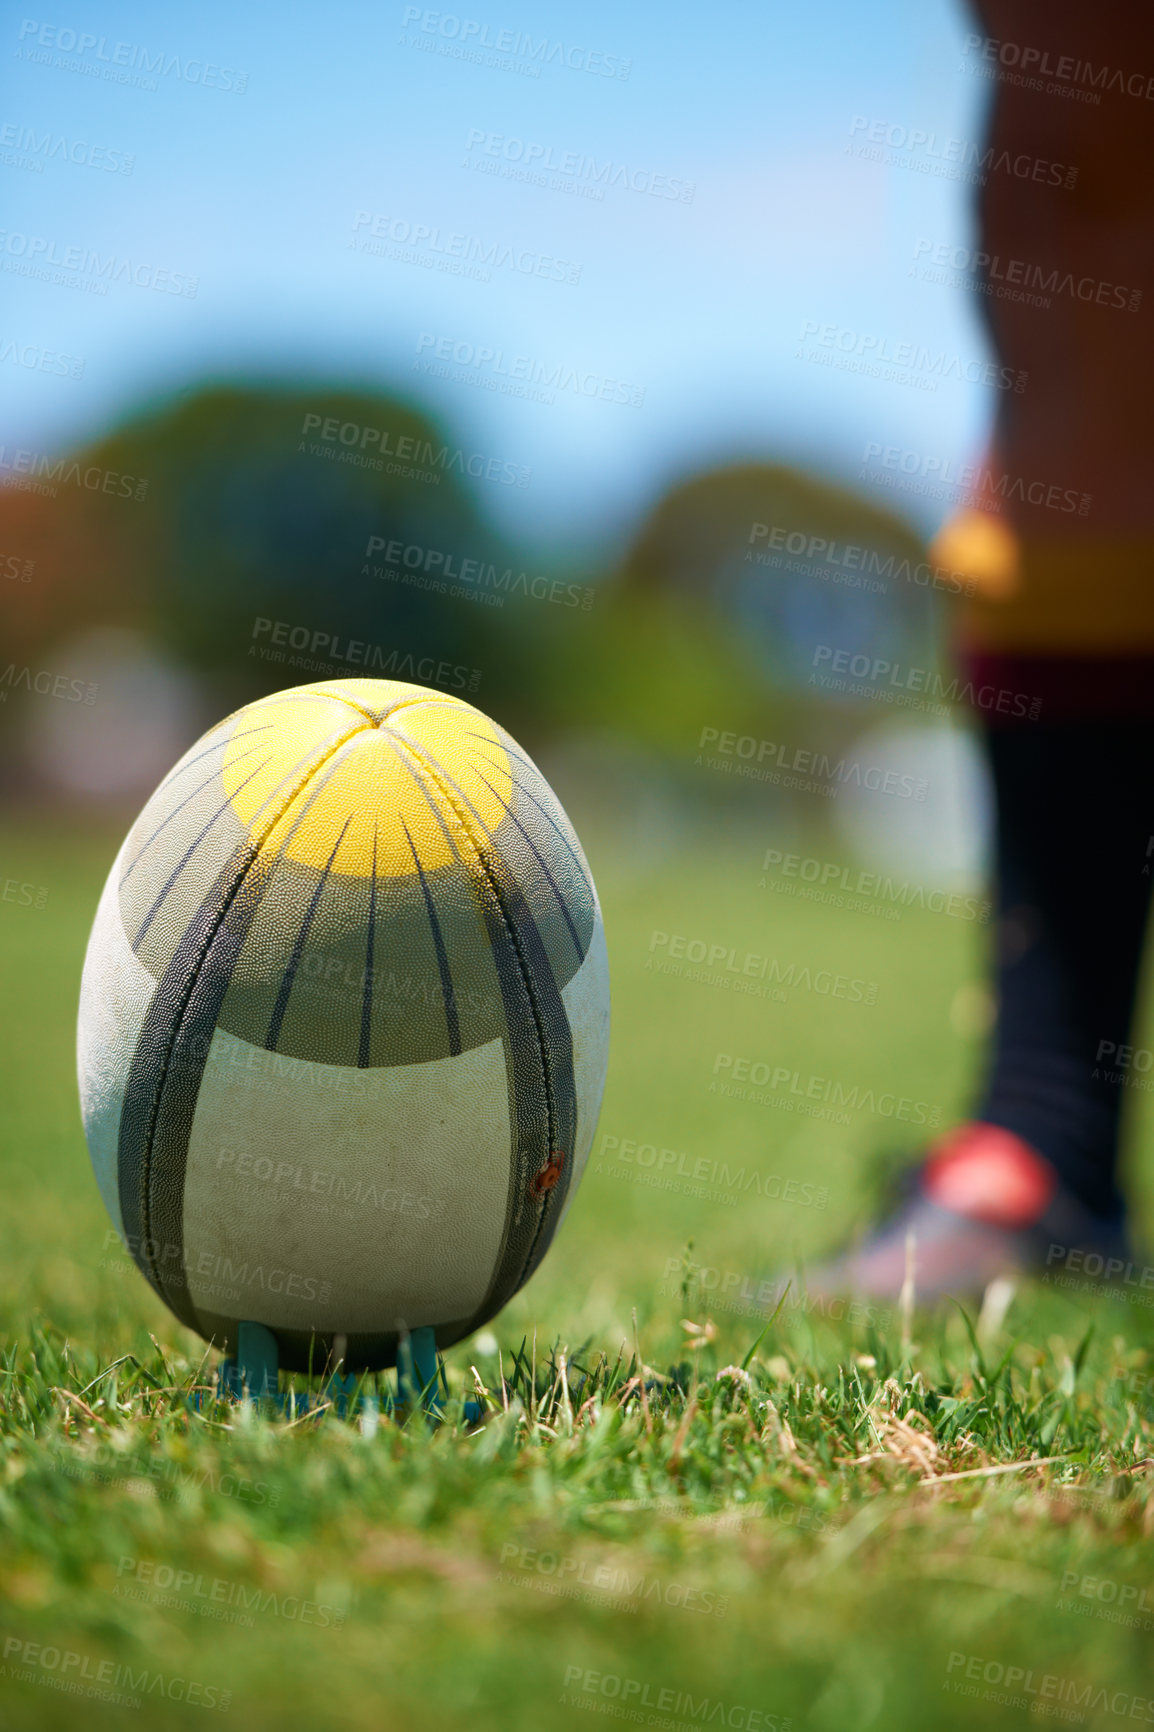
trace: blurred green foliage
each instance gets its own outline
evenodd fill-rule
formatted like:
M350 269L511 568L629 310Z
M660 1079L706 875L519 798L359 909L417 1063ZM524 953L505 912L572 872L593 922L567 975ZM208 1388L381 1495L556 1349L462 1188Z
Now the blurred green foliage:
M470 670L470 686L453 673L422 680L457 689L532 742L567 729L605 728L682 759L703 716L740 732L767 733L782 716L815 706L827 735L849 726L844 706L815 699L805 679L814 644L916 643L930 655L938 626L932 598L907 580L868 594L821 561L768 553L767 526L916 563L922 550L908 525L848 492L779 465L745 464L691 475L658 500L608 569L577 568L562 552L542 566L497 528L489 504L525 479L516 467L486 459L412 403L377 392L241 383L207 385L147 407L62 465L41 490L0 489L0 542L35 564L31 582L9 586L5 658L32 665L54 655L67 672L67 645L88 628L129 627L198 679L213 716L282 686L347 675L416 677L437 664ZM275 640L291 653L267 659Z

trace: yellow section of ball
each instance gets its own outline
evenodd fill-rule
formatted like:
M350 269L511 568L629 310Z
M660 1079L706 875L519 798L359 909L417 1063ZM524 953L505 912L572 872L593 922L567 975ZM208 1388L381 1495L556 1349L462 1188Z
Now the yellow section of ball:
M452 696L401 682L352 679L290 689L251 704L238 716L221 771L226 793L238 817L263 849L316 869L357 876L393 876L433 870L459 856L471 860L476 840L484 840L499 824L510 804L513 778L509 758L492 723L476 708ZM253 747L261 747L261 769L253 775Z

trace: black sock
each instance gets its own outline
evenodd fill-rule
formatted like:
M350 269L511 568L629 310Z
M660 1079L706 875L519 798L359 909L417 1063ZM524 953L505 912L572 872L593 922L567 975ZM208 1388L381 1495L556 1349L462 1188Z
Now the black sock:
M1150 889L1146 848L1154 831L1154 724L1150 720L1033 723L986 734L997 809L998 1014L986 1096L972 1116L1009 1128L1054 1164L1064 1184L1091 1210L1107 1217L1120 1215L1123 1205L1115 1182L1119 1120L1127 1090L1117 1082L1117 1050L1128 1041Z

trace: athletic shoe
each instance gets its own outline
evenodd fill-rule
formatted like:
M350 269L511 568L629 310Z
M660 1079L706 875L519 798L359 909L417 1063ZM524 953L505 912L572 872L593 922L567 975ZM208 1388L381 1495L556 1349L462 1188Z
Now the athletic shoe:
M906 1182L906 1197L889 1220L856 1248L806 1274L804 1285L811 1296L844 1294L896 1302L907 1276L907 1237L913 1232L915 1291L919 1300L979 1294L995 1277L1069 1268L1114 1279L1127 1269L1128 1249L1124 1220L1095 1216L1063 1187L1054 1168L1031 1145L1000 1126L973 1121L954 1130L933 1146L923 1164Z

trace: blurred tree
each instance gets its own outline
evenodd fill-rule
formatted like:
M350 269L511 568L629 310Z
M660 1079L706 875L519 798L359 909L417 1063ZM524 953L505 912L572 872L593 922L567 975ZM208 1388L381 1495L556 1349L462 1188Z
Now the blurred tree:
M919 538L909 524L846 490L782 466L748 464L707 471L673 487L654 507L632 544L624 565L625 585L638 597L661 590L696 601L727 621L739 651L781 695L803 696L808 690L818 644L893 659L916 657L922 665L932 665L938 652L940 601L952 588L948 577L935 578Z
M127 662L108 630L127 632L197 681L203 700L202 724L269 690L347 675L407 678L457 692L495 715L531 748L556 731L605 731L632 738L684 768L705 724L761 735L813 703L822 728L844 729L850 718L807 684L816 643L868 651L931 635L921 546L907 525L843 490L782 467L751 464L705 471L674 486L650 509L614 574L527 566L486 515L487 492L518 483L519 473L463 447L412 404L379 392L236 383L199 387L136 414L98 443L62 459L27 459L0 493L0 553L31 579L8 577L4 663L105 679L99 704L109 708L124 685L120 729L133 725ZM165 691L144 664L134 689ZM865 553L885 575L863 582ZM0 725L11 726L13 705L0 710Z
M480 690L508 679L508 632L498 610L476 600L448 606L443 591L463 569L481 576L459 585L462 596L484 595L484 573L508 569L512 557L477 503L475 474L485 462L411 406L383 394L235 385L207 388L141 413L85 451L44 469L44 493L9 487L0 492L0 542L34 563L33 577L12 614L9 653L28 658L86 625L134 626L208 685L214 708L231 707L275 686L357 672L418 678L417 665L481 670ZM434 671L428 682L464 691L460 675ZM286 653L278 660L262 659L276 638Z

